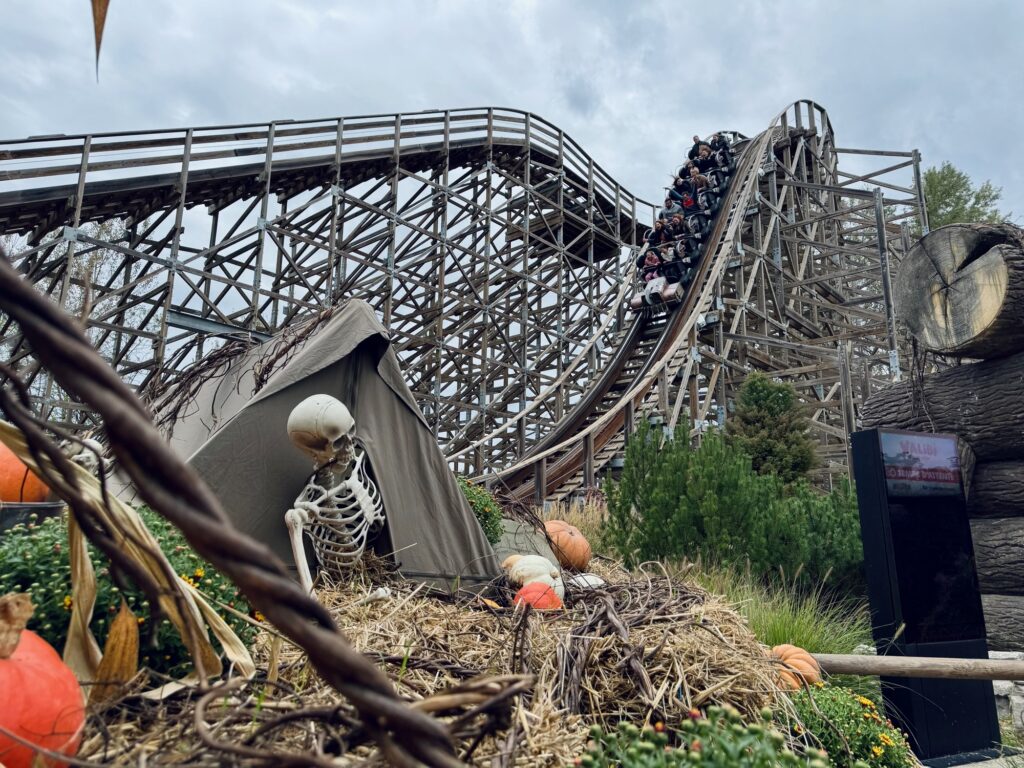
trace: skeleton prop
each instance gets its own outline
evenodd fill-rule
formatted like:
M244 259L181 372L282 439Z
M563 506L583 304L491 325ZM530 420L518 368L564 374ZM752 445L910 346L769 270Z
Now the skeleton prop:
M305 590L312 592L312 580L303 545L303 532L310 537L319 566L336 575L351 567L360 559L371 536L379 530L385 520L379 491L365 471L366 452L354 441L354 421L346 406L334 397L320 394L308 397L292 410L287 423L288 434L293 444L314 460L314 474L284 517L301 584Z

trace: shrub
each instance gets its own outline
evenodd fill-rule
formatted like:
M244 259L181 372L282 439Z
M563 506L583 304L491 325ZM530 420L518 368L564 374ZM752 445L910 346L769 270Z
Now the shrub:
M816 576L823 578L827 575L830 584L862 595L864 587L863 556L859 515L856 494L851 483L843 477L836 489L826 494L812 488L804 481L800 481L789 490L788 502L794 509L794 518L806 522L806 535L808 544L807 563Z
M879 713L876 702L842 688L820 684L809 693L805 690L794 693L791 698L803 727L822 745L838 768L847 768L862 760L873 766L894 768L917 764L904 735ZM799 734L802 726L796 725L793 729Z
M754 473L749 456L716 433L707 434L698 448L692 448L686 430L678 430L675 436L662 442L661 434L643 422L627 444L621 480L607 484L609 526L605 540L631 565L646 560L687 558L747 567L761 579L780 572L793 575L799 572L817 584L833 571L842 571L843 578L859 580L860 559L859 526L856 505L847 485L827 497L800 482L789 489L775 476Z
M473 483L465 477L457 476L458 484L478 521L489 543L493 545L499 542L503 533L502 522L502 508L493 495L483 487Z
M775 474L786 484L805 476L816 463L815 448L808 435L808 420L795 390L791 384L773 381L762 372L754 372L746 378L737 395L734 415L726 422L729 442L751 456L753 469L760 474Z
M10 529L0 536L0 594L29 591L37 611L28 626L60 652L66 640L71 608L71 573L67 547L67 522L61 517ZM89 553L96 576L96 598L91 629L102 647L122 597L140 620L140 664L160 673L177 677L186 674L192 667L188 651L172 624L166 618L154 623L151 609L142 592L128 583L122 590L112 577L109 562L89 544ZM201 559L188 545L180 531L158 515L145 508L139 510L143 521L156 538L175 571L211 597L245 614L250 609L234 584ZM255 635L254 626L229 613L224 619L247 645Z
M827 756L815 750L803 751L799 754L788 747L786 736L773 726L771 711L765 710L762 723L745 724L733 708L709 707L706 718L694 710L690 720L684 720L679 734L681 746L669 747L669 738L660 727L641 730L629 723L620 724L616 731L606 733L597 725L591 731L592 740L590 749L576 761L578 765L597 768L663 768L697 764L711 768L773 768L777 766L808 766L812 768L828 768Z

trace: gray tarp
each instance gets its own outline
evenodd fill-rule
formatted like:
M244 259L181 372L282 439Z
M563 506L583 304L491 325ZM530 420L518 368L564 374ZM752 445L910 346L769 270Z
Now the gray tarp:
M400 367L385 330L367 304L352 300L324 324L254 396L254 366L273 350L272 342L248 351L202 385L192 404L183 409L169 437L172 447L195 468L217 494L235 525L272 547L287 563L292 560L283 518L313 469L310 460L290 443L285 426L290 412L302 399L317 393L330 394L345 403L355 419L357 436L363 442L382 496L387 520L385 542L376 544L377 551L392 552L406 577L433 581L462 579L467 587L496 577L499 565L401 374Z

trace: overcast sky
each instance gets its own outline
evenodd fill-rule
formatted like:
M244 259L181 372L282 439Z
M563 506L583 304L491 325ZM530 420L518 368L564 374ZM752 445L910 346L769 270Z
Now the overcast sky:
M1016 0L914 1L738 0L723 4L626 0L418 0L412 2L353 0L111 0L98 83L95 78L90 4L84 0L0 0L4 38L0 53L0 138L308 118L471 106L504 106L530 110L563 128L633 193L654 201L693 135L727 127L753 135L796 98L814 98L829 110L840 146L921 150L926 166L949 160L979 181L989 179L1004 190L1003 210L1024 215L1024 100L1023 3Z

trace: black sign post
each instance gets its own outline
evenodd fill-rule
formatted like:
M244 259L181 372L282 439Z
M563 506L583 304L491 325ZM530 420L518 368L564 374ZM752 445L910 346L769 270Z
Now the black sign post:
M852 448L875 645L879 654L936 657L988 658L988 649L955 436L876 429L852 433ZM915 753L930 766L952 766L998 756L1000 739L992 682L905 678L882 678L886 713L909 733Z

